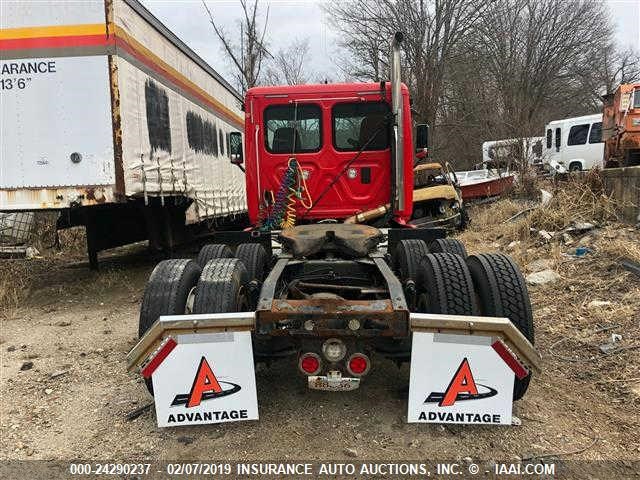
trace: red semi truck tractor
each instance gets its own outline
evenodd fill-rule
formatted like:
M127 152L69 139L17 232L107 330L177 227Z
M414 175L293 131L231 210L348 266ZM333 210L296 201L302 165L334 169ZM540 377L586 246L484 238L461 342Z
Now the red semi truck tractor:
M415 145L408 90L400 81L400 34L392 42L392 80L388 82L250 88L245 97L244 155L240 134L232 134L232 161L246 170L247 202L253 227L245 232L220 232L217 243L204 246L197 259L174 259L161 262L152 273L143 298L139 322L140 343L129 353L129 369L144 368L157 358L158 348L181 333L205 333L231 329L251 330L254 361L291 358L311 388L331 390L355 389L380 357L399 361L410 361L413 331L490 335L504 342L510 353L530 371L537 368L540 360L533 347L533 326L531 306L523 276L513 261L503 254L468 255L460 241L444 238L443 228L411 228L408 224L412 213L413 157L427 145ZM527 389L531 374L515 381L514 398L519 399ZM426 126L418 126L416 137L426 139ZM357 223L344 222L355 215Z
M245 129L247 197L250 219L256 226L272 212L271 201L275 197L282 182L283 174L290 166L290 159L294 158L303 175L304 202L297 202L296 221L309 223L330 219L342 220L355 214L373 210L389 203L393 193L398 200L389 220L404 225L411 219L412 207L414 152L408 89L402 84L399 104L402 111L401 126L404 147L395 152L391 140L394 133L390 128L391 110L391 83L306 85L277 87L255 87L247 92L245 102ZM395 169L392 155L399 162ZM392 182L393 175L398 175L398 182Z

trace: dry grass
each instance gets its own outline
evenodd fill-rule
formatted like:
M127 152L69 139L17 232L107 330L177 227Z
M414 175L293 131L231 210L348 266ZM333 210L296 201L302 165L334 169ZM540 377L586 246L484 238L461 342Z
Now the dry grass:
M552 198L544 207L530 197L520 198L514 196L500 200L492 204L472 207L470 215L472 220L469 230L462 235L463 239L474 241L486 236L491 240L502 239L506 241L526 241L530 239L532 230L544 230L550 232L557 232L569 227L578 222L588 222L600 225L619 221L618 210L620 206L611 197L605 194L599 172L593 171L581 179L571 178L566 183L541 185L537 182L537 191L541 187L553 192ZM511 219L516 213L525 212L515 219Z
M640 242L636 237L635 241L631 235L626 235L621 232L629 233L633 230L620 230L614 227L609 227L602 237L595 245L601 255L606 256L616 261L625 258L640 263Z
M600 176L598 171L591 171L586 177L579 179L572 178L566 183L555 189L554 194L550 202L546 205L533 211L528 219L532 227L549 231L561 230L570 226L575 222L588 222L601 223L619 220L618 211L619 205L609 196L605 194Z
M459 236L471 252L502 251L510 255L527 274L533 261L543 259L562 277L558 282L529 288L535 316L537 347L545 358L545 371L558 376L591 383L597 380L597 388L605 390L617 401L640 404L640 396L636 393L637 384L625 382L625 378L637 377L640 347L640 279L622 268L619 261L624 257L640 263L640 229L619 223L617 211L620 206L604 193L596 171L582 180L571 180L567 183L545 186L555 194L545 207L529 200L509 197L490 204L473 207L470 212L471 226ZM560 232L578 222L594 223L597 227L587 232L571 232L571 239L558 234L550 241L544 241L536 231ZM622 334L616 355L606 355L600 352L599 346L608 342L612 333ZM585 257L577 258L572 254L578 245L587 247L591 250ZM510 217L534 205L533 209L512 221ZM611 302L602 306L589 305L594 300Z
M30 270L24 261L12 260L4 260L0 262L0 318L5 319L12 318L21 301L25 296L26 291L30 282Z

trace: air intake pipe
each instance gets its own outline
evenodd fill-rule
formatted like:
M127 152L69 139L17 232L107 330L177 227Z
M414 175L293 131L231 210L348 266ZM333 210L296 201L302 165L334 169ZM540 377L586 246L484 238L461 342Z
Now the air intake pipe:
M404 35L400 32L396 32L391 43L391 60L390 64L391 76L391 92L392 110L394 118L393 125L392 176L392 200L393 212L404 210L405 206L404 183L404 153L403 106L401 86L401 59L400 46Z

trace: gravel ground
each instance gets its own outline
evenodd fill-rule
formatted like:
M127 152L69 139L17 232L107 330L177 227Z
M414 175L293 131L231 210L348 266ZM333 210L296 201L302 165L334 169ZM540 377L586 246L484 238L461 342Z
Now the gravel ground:
M32 279L25 283L26 298L13 308L4 305L1 337L0 459L148 459L152 460L273 459L459 459L463 458L511 460L549 454L568 459L640 459L638 404L640 396L637 350L630 349L612 357L602 357L593 342L605 342L611 332L602 332L587 340L579 335L596 330L599 324L616 322L627 346L638 341L640 280L618 269L608 270L587 262L564 264L556 267L565 280L556 285L531 288L536 324L536 344L544 358L544 373L534 377L526 397L515 404L514 412L523 422L514 428L407 424L404 388L408 383L408 368L374 357L374 367L359 391L340 393L307 391L291 360L256 371L261 421L209 426L157 429L152 408L133 420L125 419L129 412L152 401L139 376L125 371L125 355L136 341L138 308L146 279L154 264L140 247L124 249L105 261L99 273L90 272L85 264L66 258L15 261L14 266ZM480 243L473 232L467 235L469 249L505 249L504 242L488 237ZM591 289L591 297L613 302L603 310L587 308L582 293ZM529 259L549 254L550 246L528 252Z

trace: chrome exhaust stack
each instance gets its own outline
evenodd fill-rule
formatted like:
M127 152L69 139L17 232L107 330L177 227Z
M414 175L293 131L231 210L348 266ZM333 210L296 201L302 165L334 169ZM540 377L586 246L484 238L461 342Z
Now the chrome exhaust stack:
M393 211L403 210L405 206L404 183L404 142L403 119L402 97L401 86L401 59L400 46L404 35L400 32L396 32L391 43L391 61L390 65L391 75L391 88L392 110L394 116L393 131L394 135L393 164L393 186L392 190L394 197L392 200Z

